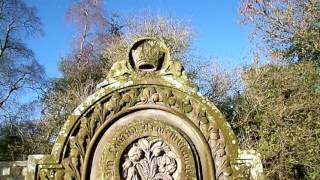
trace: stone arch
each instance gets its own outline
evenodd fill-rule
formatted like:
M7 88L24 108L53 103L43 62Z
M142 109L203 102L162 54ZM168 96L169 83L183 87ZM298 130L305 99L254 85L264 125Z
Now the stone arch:
M199 93L196 86L192 85L186 76L179 62L171 60L166 48L161 48L160 52L165 53L165 60L161 63L157 63L158 59L163 57L157 53L157 47L151 47L147 44L135 57L140 58L139 61L144 61L143 57L148 56L147 63L151 63L153 68L150 71L138 70L132 67L132 63L128 60L119 61L113 65L105 81L100 84L98 90L80 105L76 108L74 112L68 119L61 130L52 151L51 155L30 158L30 167L28 173L28 178L33 179L43 179L51 177L62 179L90 179L90 171L87 171L97 148L101 139L103 139L103 134L108 133L108 129L118 122L124 122L121 118L125 118L135 113L143 110L150 114L165 113L177 121L167 120L163 118L158 121L173 131L179 132L189 145L193 153L198 154L194 157L195 167L199 169L196 176L197 179L231 179L236 176L238 172L235 165L239 150L235 136L229 125L223 117L220 111L206 98ZM138 46L151 39L149 37L144 39L139 39L132 47ZM141 123L147 122L149 120L142 120ZM158 41L157 39L151 38L152 41ZM156 135L151 131L149 135ZM134 119L129 121L135 123ZM120 176L113 176L117 179ZM161 47L164 43L159 43ZM145 119L149 119L140 114ZM132 140L131 144L136 141ZM131 49L127 52L131 53Z

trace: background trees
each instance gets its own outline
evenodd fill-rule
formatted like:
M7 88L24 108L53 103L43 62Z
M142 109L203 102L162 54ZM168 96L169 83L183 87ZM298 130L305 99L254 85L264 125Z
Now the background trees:
M39 18L37 17L35 9L26 5L22 0L14 0L8 1L4 0L0 0L0 85L0 137L1 141L0 148L0 154L10 152L10 154L18 154L24 152L25 147L22 147L21 142L25 142L31 140L32 133L28 129L33 123L26 121L31 119L35 111L36 102L29 102L33 101L31 93L41 92L45 81L45 76L41 65L39 65L34 55L32 50L28 48L24 42L24 39L30 37L36 37L42 35L41 23ZM30 93L30 97L21 97L21 93ZM11 148L15 144L19 144L20 148Z
M320 78L316 66L310 63L302 63L300 64L291 64L286 66L272 65L265 65L257 68L252 66L243 73L244 86L245 88L243 96L238 99L237 106L237 110L239 117L235 118L232 123L238 133L240 143L243 148L252 148L256 149L262 154L264 166L267 174L268 179L319 179L319 167L320 161L318 148L320 142L319 138L320 134L320 121L319 117L320 111L320 94L316 91L315 85L320 82Z
M319 69L319 40L320 36L319 15L319 1L307 0L292 1L278 0L266 1L244 0L241 12L246 23L250 23L254 27L253 31L255 40L260 43L263 51L258 54L254 64L244 69L242 75L244 86L243 94L236 101L236 115L232 121L243 148L255 148L262 154L263 162L266 173L267 179L320 179L320 159L318 154L320 125L320 103L318 86L320 82ZM259 62L259 58L264 58L266 63Z
M237 134L242 149L256 149L262 156L267 179L320 179L320 157L318 152L320 127L319 68L320 17L319 0L243 0L240 11L243 22L253 27L252 38L254 45L258 44L258 48L254 48L254 63L232 73L221 68L215 61L209 60L199 65L199 58L190 51L195 35L194 30L187 21L180 21L172 17L146 12L138 13L132 16L106 13L102 0L77 0L72 2L66 14L66 20L76 27L70 53L60 59L59 67L62 73L61 77L47 81L41 67L37 62L32 52L23 42L24 38L42 35L41 24L34 10L20 0L0 1L0 122L0 150L14 157L17 154L48 153L61 126L77 105L96 90L96 85L103 80L114 61L125 59L127 48L134 39L143 36L155 36L164 40L169 47L173 58L184 63L191 78L199 85L202 92L212 100L225 115ZM36 102L30 103L31 95L30 90L37 96L41 96L42 110L41 122L31 120L37 109ZM21 92L30 94L30 98L20 99ZM47 82L46 91L42 94L43 86Z
M45 108L42 117L49 127L44 135L48 139L50 139L50 144L54 143L54 139L64 122L78 104L88 96L94 92L97 84L103 79L104 63L101 58L101 49L106 45L98 42L104 38L107 22L106 16L103 7L103 1L99 0L80 0L78 1L73 1L65 16L67 21L76 27L74 38L72 40L71 46L72 52L66 56L61 58L59 64L59 68L62 73L62 77L51 80L49 88L46 94L42 98L42 102Z
M281 59L287 62L314 61L313 62L319 63L320 43L319 29L320 13L320 6L318 0L269 0L271 1L263 0L243 0L240 12L243 18L243 22L252 24L254 26L253 37L260 39L270 55L272 55L276 58Z
M129 18L125 17L120 18L117 14L112 14L108 17L103 9L103 1L91 0L81 0L73 3L66 15L66 19L75 24L77 28L75 33L76 35L73 40L72 47L73 51L68 57L63 57L60 61L60 69L63 74L61 78L54 79L47 93L42 97L42 101L45 105L45 109L43 118L48 126L45 136L49 139L55 139L56 135L67 118L72 112L83 100L94 92L98 83L102 82L114 62L126 58L127 48L136 38L144 36L155 36L164 40L171 48L173 57L183 60L183 55L186 55L192 40L192 32L189 26L184 22L180 22L172 18L153 14L146 12ZM51 141L50 145L55 141Z

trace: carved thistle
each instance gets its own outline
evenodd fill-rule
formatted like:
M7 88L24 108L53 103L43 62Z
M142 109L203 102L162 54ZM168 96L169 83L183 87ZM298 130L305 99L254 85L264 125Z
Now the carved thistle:
M155 137L147 137L140 139L131 146L128 151L123 157L122 170L122 175L123 179L128 180L156 180L160 179L165 180L174 180L173 173L176 172L177 168L176 156L174 152L170 150L170 147L160 139Z

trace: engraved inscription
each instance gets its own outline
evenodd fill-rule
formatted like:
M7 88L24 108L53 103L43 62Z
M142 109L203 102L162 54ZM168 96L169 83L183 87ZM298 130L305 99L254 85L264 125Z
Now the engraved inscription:
M112 139L104 148L103 155L100 163L102 179L106 178L111 179L138 180L160 180L193 179L196 177L195 164L193 154L186 139L178 132L168 125L152 120L146 120L146 122L137 121L129 124L124 128L117 129Z
M114 165L114 161L107 161L106 164L106 175L107 177L111 177L114 176L113 169L112 169Z

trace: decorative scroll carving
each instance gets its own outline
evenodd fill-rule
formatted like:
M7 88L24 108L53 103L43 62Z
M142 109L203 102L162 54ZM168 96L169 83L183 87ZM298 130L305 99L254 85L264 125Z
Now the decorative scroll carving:
M158 66L156 67L161 69L159 71L159 72L153 74L147 73L146 74L145 72L154 71L154 69L150 70L146 70L142 71L145 73L142 74L139 74L139 76L146 77L150 76L175 77L179 82L184 84L193 88L196 88L196 86L192 85L190 81L188 79L185 72L183 67L179 62L171 60L166 61L161 67L157 63L149 67ZM122 60L124 61L119 61L113 64L113 65L110 70L108 75L107 78L110 82L110 83L115 80L119 80L131 78L137 73L131 68L130 67L130 63L127 61Z
M113 84L117 82L128 81L143 78L148 79L161 78L164 82L174 84L179 84L179 86L183 86L188 87L193 90L197 90L197 87L191 83L191 82L187 77L183 67L179 61L170 58L169 51L165 45L161 40L154 38L145 38L137 41L130 47L127 60L119 60L114 63L108 73L106 80L98 85L99 88L107 86Z
M124 155L124 159L122 165L122 177L127 180L156 180L160 179L167 180L174 180L174 177L172 175L177 169L176 156L173 151L171 151L170 147L166 144L160 139L153 137L148 137L140 139L129 148L128 152Z
M226 179L226 177L231 177L232 173L232 169L230 165L230 160L226 152L226 147L225 140L220 129L218 127L216 123L216 122L208 120L206 111L201 108L200 106L196 106L195 111L193 111L197 114L195 116L198 121L198 125L200 129L208 141L209 146L210 146L215 164L215 166L216 176L218 180L222 179Z
M227 152L225 141L220 129L214 121L208 119L206 111L201 108L201 104L189 98L177 91L159 87L137 87L139 88L134 88L121 92L117 92L96 105L91 111L81 118L81 122L79 126L79 130L75 135L70 138L69 145L69 153L66 155L64 167L70 170L68 176L77 179L81 176L81 169L83 162L85 152L90 141L96 131L106 120L114 115L135 105L148 104L155 104L165 106L176 110L188 116L199 128L207 140L212 152L212 157L214 158L216 175L218 180L223 179L232 175L232 170Z

